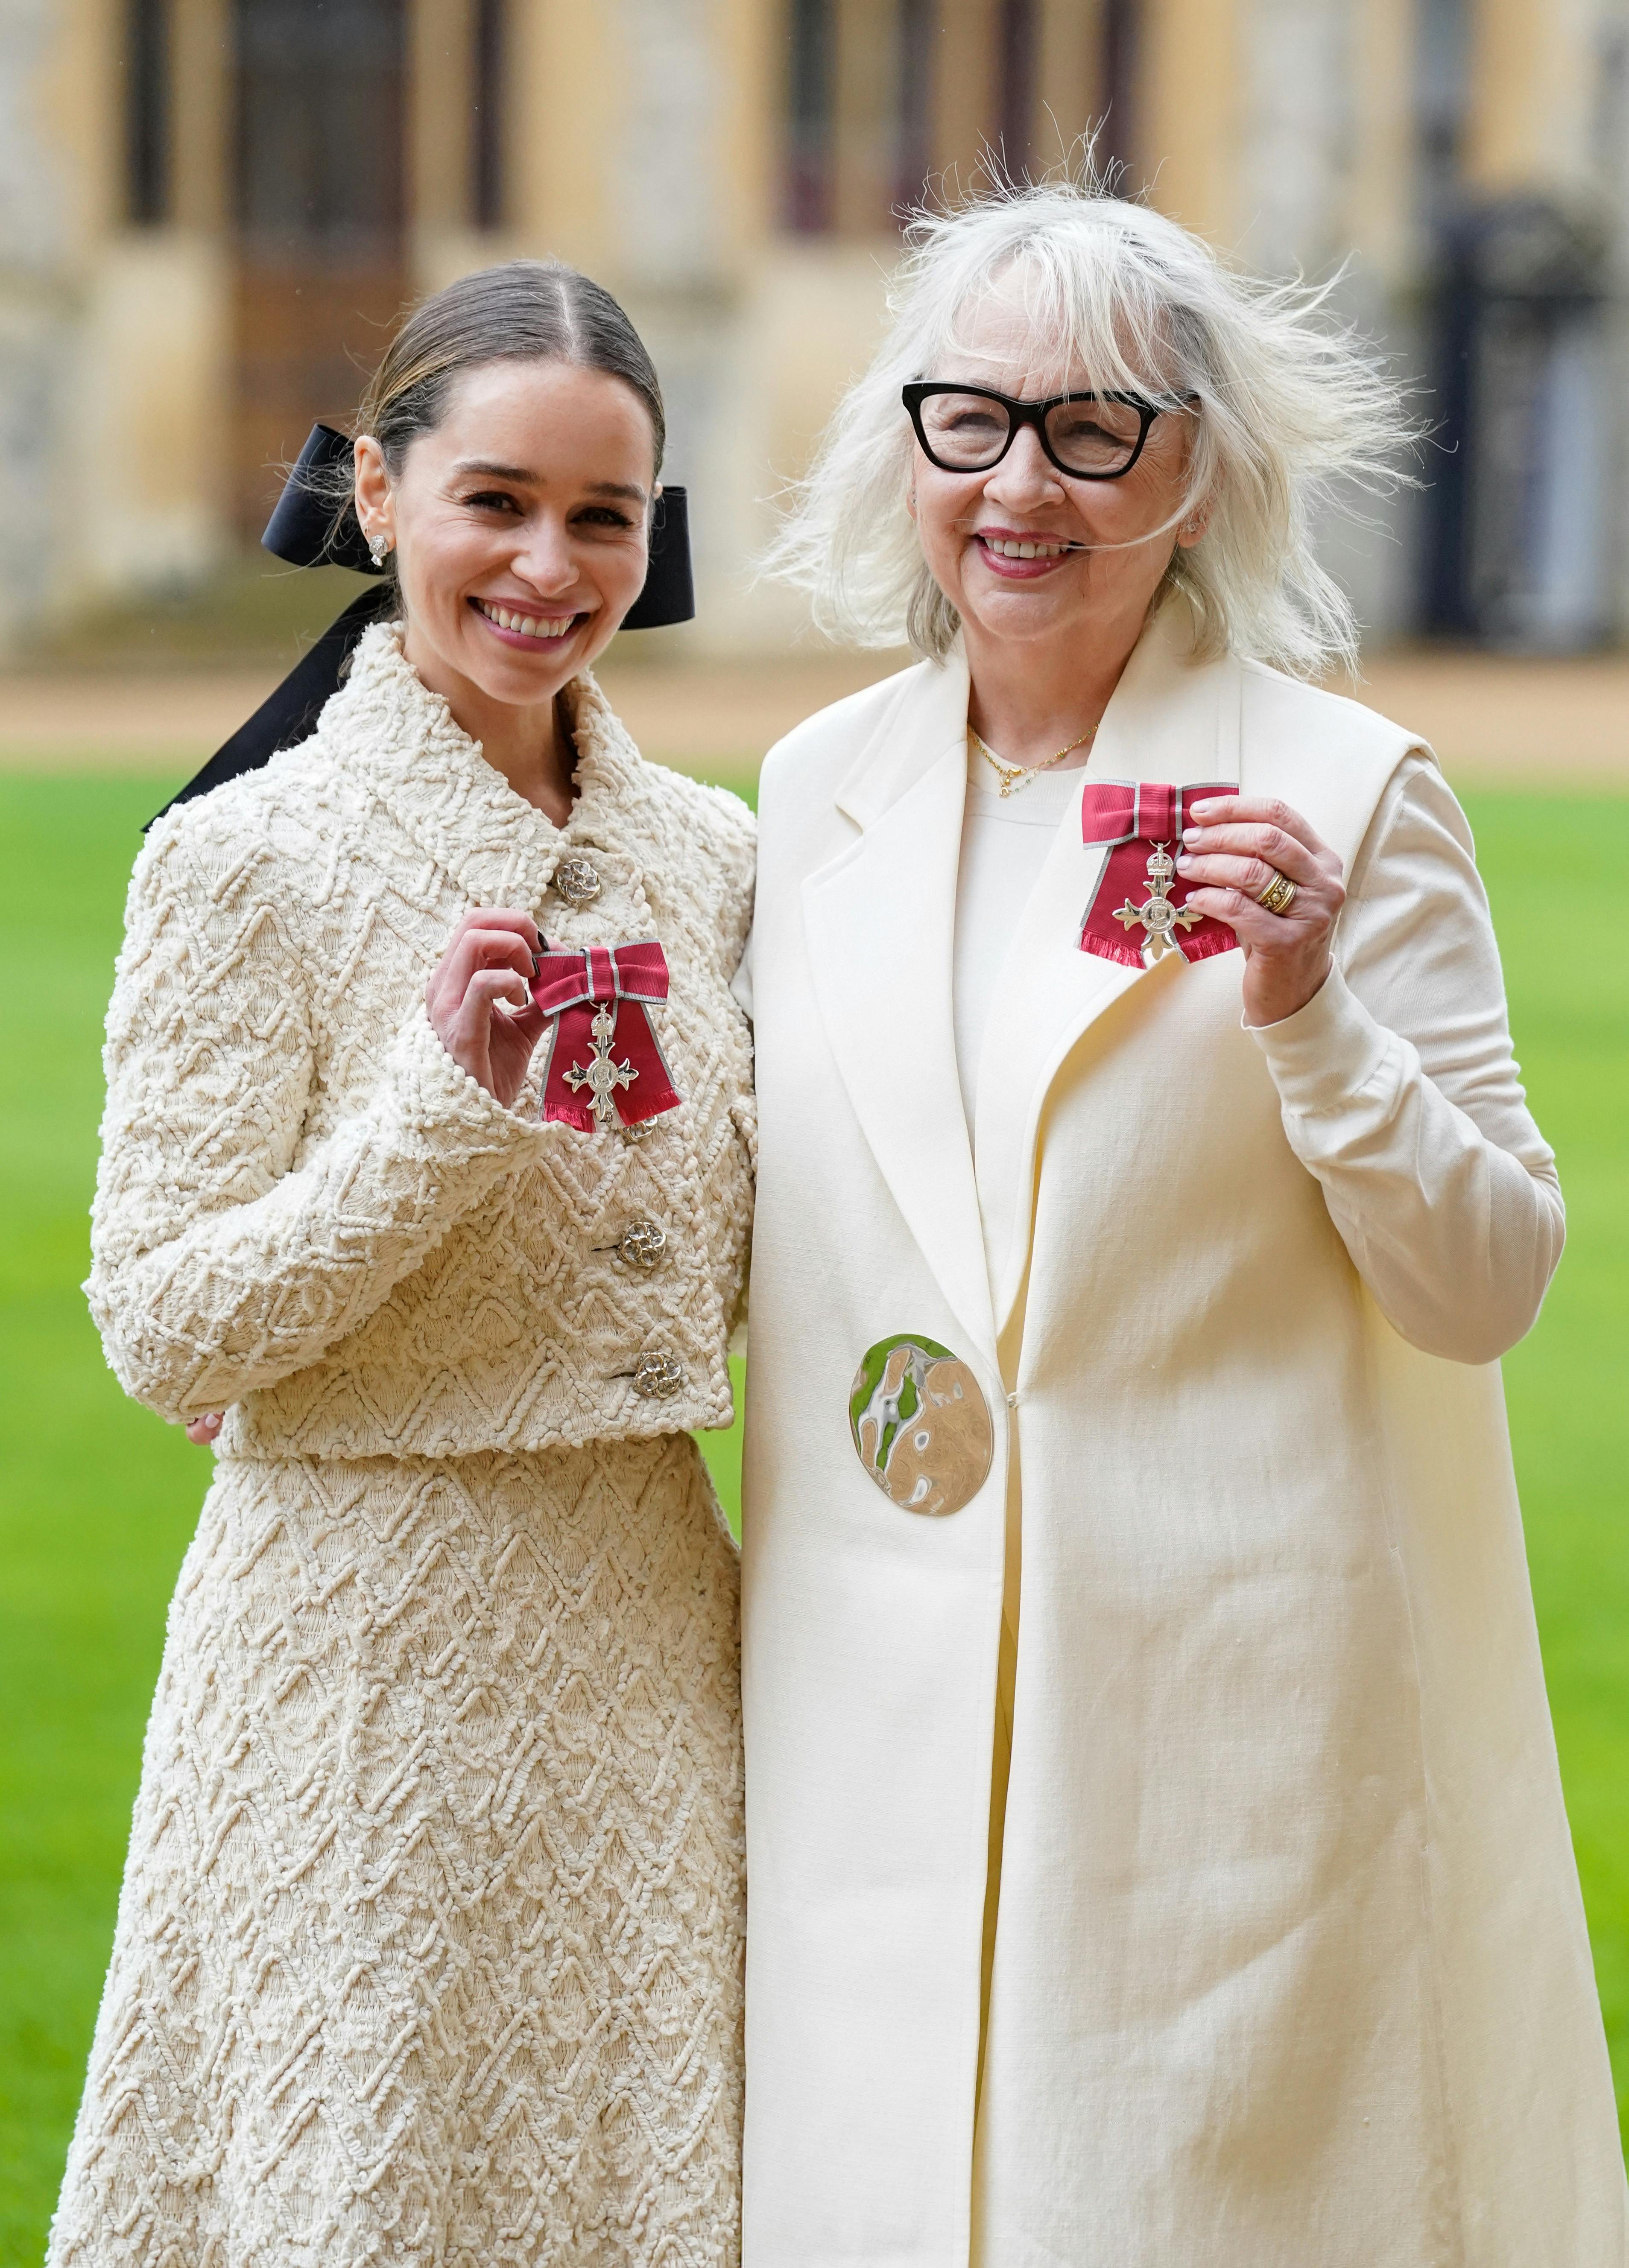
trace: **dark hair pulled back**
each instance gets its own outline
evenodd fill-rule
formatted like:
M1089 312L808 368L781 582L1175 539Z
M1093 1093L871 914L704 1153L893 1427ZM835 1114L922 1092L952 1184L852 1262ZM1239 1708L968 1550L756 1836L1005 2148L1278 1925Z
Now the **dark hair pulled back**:
M623 307L603 287L564 261L517 259L465 276L427 298L407 317L387 347L360 403L356 431L377 438L392 476L398 475L409 443L440 425L454 381L466 371L498 361L559 360L620 378L641 398L652 422L657 472L665 451L665 414L660 384L650 356Z

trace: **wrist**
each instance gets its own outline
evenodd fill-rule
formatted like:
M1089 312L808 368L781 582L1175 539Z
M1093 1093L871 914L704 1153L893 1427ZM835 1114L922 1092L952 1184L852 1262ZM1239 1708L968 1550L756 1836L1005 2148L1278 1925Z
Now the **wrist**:
M1333 965L1332 957L1326 948L1317 964L1303 969L1262 972L1259 981L1252 981L1262 956L1253 955L1247 968L1242 999L1243 1017L1247 1028L1260 1029L1287 1020L1308 1005L1326 983Z

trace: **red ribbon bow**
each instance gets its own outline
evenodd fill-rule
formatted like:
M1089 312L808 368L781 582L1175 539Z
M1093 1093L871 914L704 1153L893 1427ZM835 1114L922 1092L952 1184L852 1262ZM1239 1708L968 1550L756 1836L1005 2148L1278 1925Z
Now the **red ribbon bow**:
M554 1020L543 1083L543 1118L585 1130L643 1123L680 1103L644 1003L667 999L670 976L660 943L647 939L609 948L597 946L580 951L546 949L539 955L531 992L537 1007Z
M1081 921L1080 949L1139 968L1174 946L1190 962L1237 946L1237 937L1227 925L1208 917L1182 916L1189 888L1174 871L1193 801L1210 796L1237 793L1229 783L1207 783L1178 787L1165 782L1087 781L1082 799L1082 836L1087 847L1109 846L1100 880Z

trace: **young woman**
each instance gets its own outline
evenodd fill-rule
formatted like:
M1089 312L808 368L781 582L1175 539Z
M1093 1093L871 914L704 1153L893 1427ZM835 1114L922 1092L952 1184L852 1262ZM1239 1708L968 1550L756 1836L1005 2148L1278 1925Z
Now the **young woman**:
M1311 554L1308 530L1334 475L1382 466L1403 438L1389 388L1292 292L1250 287L1173 222L1063 185L991 201L922 225L887 345L841 409L782 556L849 637L914 640L919 666L808 721L766 763L753 970L763 1150L755 1241L744 1612L750 1882L746 2244L754 2268L1624 2268L1626 2195L1607 2062L1533 1626L1496 1360L1533 1322L1564 1239L1558 1177L1513 1063L1498 956L1463 814L1413 734L1302 681L1353 644L1351 613Z
M588 673L641 588L663 446L663 406L649 357L615 302L564 266L519 262L465 279L421 306L389 347L359 415L354 509L399 588L399 620L369 630L310 741L162 821L137 863L108 1029L108 1094L88 1292L111 1363L130 1394L198 1429L219 1410L217 1469L173 1606L105 1998L51 2249L56 2268L107 2264L730 2263L738 2257L742 1830L733 1551L688 1429L729 1420L726 1350L741 1292L752 1191L749 1034L729 993L750 914L752 822L738 801L644 763Z

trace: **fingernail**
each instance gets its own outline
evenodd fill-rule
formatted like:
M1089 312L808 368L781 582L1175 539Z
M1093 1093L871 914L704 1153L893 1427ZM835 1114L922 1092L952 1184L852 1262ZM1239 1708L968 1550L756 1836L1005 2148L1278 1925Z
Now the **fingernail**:
M1193 827L1190 827L1183 829L1182 839L1184 843L1191 844L1198 840L1202 829Z
M1184 873L1191 870L1195 862L1189 855L1184 854L1178 857L1176 863L1178 871Z

